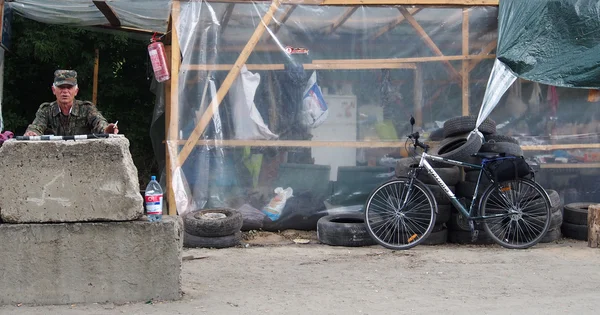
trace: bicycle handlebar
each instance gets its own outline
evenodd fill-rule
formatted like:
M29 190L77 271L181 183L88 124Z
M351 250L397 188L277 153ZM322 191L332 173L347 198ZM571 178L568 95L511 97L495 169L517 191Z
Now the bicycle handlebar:
M408 138L414 140L413 143L415 147L419 147L425 150L426 153L429 148L430 148L428 145L423 143L419 141L419 136L420 138L419 132L415 132L409 135L408 134Z

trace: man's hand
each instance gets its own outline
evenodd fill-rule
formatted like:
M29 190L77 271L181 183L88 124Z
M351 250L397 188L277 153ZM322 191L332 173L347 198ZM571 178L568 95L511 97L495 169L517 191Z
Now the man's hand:
M38 134L32 131L26 131L24 135L25 136L38 136Z
M111 123L104 129L104 133L109 134L118 134L118 130L119 132L117 125L113 123Z

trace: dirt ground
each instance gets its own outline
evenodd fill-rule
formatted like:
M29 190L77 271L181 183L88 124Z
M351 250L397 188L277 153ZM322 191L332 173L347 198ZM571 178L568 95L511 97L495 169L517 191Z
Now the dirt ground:
M564 239L555 243L541 244L527 250L509 250L496 246L446 245L438 246L419 246L407 251L391 251L379 246L352 248L335 247L318 244L314 233L290 231L283 233L271 233L259 232L247 235L246 246L226 249L185 249L182 276L184 296L178 301L155 301L151 303L70 305L54 306L0 306L0 314L431 314L442 311L447 314L597 314L599 310L597 296L600 291L600 249L590 249L585 242Z

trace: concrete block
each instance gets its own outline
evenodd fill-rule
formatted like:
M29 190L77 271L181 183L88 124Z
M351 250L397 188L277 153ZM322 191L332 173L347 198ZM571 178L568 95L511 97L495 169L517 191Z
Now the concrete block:
M121 303L154 300L172 300L181 298L182 234L182 223L180 217L164 216L162 222L133 221L125 222L71 223L36 224L0 224L0 305L20 303L40 305L105 302Z
M5 142L0 149L0 217L4 222L15 223L110 221L123 221L139 219L143 214L143 199L140 193L137 171L130 154L128 138L123 137L116 138L70 141L19 141L13 140Z

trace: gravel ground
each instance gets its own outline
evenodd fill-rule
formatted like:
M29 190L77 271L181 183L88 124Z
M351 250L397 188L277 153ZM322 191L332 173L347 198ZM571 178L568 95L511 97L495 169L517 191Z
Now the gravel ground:
M402 314L431 314L442 311L447 314L598 314L597 296L600 291L600 249L587 248L587 243L563 239L555 243L541 244L527 250L509 250L496 246L467 246L463 245L419 246L407 251L391 251L379 246L352 248L333 247L316 243L312 235L266 235L250 237L248 246L218 250L204 249L185 250L182 277L184 296L180 301L156 301L152 303L70 305L54 306L0 306L0 314ZM291 241L295 236L311 240L310 244L295 244Z

